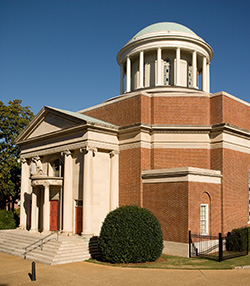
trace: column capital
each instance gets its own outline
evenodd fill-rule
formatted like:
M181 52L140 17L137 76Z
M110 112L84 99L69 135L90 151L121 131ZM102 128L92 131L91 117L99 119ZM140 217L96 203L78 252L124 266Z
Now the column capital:
M61 152L62 157L64 155L68 156L72 154L72 152L68 149L66 150Z
M109 152L110 156L110 158L114 157L114 156L119 154L119 151L117 150L113 150Z
M80 147L80 152L85 154L89 152L93 152L93 154L94 156L97 151L97 148L96 147L86 146L81 148Z
M35 162L40 161L42 159L37 155L34 157L32 157L32 161Z
M21 158L17 160L20 161L22 164L27 163L27 159L25 158Z

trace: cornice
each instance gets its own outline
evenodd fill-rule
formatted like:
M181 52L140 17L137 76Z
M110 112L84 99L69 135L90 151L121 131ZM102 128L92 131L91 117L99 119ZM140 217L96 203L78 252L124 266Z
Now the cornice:
M42 135L27 139L18 141L18 145L22 146L23 145L37 142L46 141L52 138L56 138L75 133L76 132L83 131L81 132L93 131L101 133L103 133L111 135L117 135L118 131L118 127L116 130L116 128L108 127L96 124L92 124L86 123L88 124L83 124L73 127L57 131L51 132L52 133Z

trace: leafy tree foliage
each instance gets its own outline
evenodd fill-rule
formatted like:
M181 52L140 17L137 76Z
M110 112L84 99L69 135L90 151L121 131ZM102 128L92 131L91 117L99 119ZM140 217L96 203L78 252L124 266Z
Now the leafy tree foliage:
M21 100L16 99L12 101L9 101L7 106L0 100L0 204L1 202L0 208L5 208L6 202L11 201L10 200L14 201L18 198L20 187L20 183L21 165L17 160L20 153L19 147L15 144L15 140L20 133L27 125L34 115L30 110L30 106L23 107L21 104Z
M16 222L14 218L14 214L12 212L4 210L0 210L0 230L3 229L14 229L16 226Z

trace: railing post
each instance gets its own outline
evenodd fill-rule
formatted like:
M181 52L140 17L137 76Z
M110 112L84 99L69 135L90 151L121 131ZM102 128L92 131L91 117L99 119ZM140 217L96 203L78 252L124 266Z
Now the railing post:
M190 259L192 255L191 250L191 230L189 230L189 257Z
M222 240L223 242L222 236L221 232L220 234L219 232L219 262L221 262L223 258L223 245Z
M32 268L31 281L36 281L36 274L35 263L33 260L32 264Z

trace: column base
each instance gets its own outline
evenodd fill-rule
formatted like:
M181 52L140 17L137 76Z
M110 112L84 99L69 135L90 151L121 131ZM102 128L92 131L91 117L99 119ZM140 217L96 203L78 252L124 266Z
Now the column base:
M81 235L84 241L89 242L90 240L93 236L93 234L87 234L82 232Z
M42 234L44 235L48 235L52 233L51 232L50 230L43 230Z
M61 233L61 235L66 236L72 236L73 234L73 232L71 231L62 230Z
M38 229L30 229L30 231L28 232L33 233L38 233Z
M27 230L26 227L27 226L22 225L18 225L20 226L16 229L23 230Z

